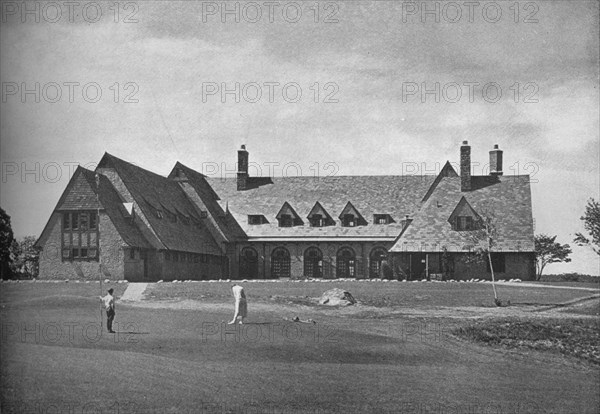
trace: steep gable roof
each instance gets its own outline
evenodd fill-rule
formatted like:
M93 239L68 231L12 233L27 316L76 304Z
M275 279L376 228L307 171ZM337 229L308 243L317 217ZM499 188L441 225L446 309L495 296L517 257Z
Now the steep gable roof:
M507 176L497 177L480 176L472 178L475 184L471 192L465 193L460 191L460 177L443 177L435 190L415 215L411 223L399 237L390 251L395 252L441 251L444 246L450 251L467 251L473 247L472 232L453 230L448 219L460 204L463 208L466 204L460 203L463 198L479 214L491 205L496 223L496 251L530 252L534 251L533 219L532 214L529 176Z
M455 217L460 216L468 216L478 218L479 214L475 210L469 203L465 197L463 196L459 201L454 209L448 218L448 222L452 222Z
M323 206L317 201L311 210L308 214L307 217L310 221L315 215L319 215L323 217L325 220L324 222L326 226L329 225L335 225L335 221Z
M132 247L147 248L152 247L135 223L128 219L129 215L123 205L123 201L107 177L102 175L78 166L58 202L54 212L81 210L94 210L98 209L106 213L124 242ZM49 224L52 219L52 215L35 245L41 246L45 241L50 230Z
M276 216L276 219L280 220L282 215L290 215L294 221L296 225L301 225L304 223L302 219L289 203L286 200L279 211Z
M357 224L360 225L365 225L368 223L365 219L349 200L348 202L340 214L338 218L343 221L344 216L348 214L350 214L356 217L357 217Z
M194 206L178 183L174 181L134 165L109 154L105 153L97 168L100 169L105 168L114 169L131 195L137 203L155 233L163 245L170 250L199 253L221 254L221 249L216 244L212 236L205 226L198 226L191 223L187 224L177 218L174 222L166 217L159 218L157 212L163 211L176 216L181 215L192 218L197 222L200 222L200 218Z
M227 208L224 209L219 203L220 198L208 182L205 175L179 162L177 162L168 176L168 178L177 182L185 182L190 184L198 196L199 200L192 199L197 208L208 213L209 217L213 220L216 232L220 233L220 237L214 234L217 239L222 238L224 242L245 239L246 235L237 222L231 215Z
M442 178L449 177L458 177L457 173L448 160L444 166L436 177L432 184L423 197L421 201L426 202L429 197L433 192L441 180Z

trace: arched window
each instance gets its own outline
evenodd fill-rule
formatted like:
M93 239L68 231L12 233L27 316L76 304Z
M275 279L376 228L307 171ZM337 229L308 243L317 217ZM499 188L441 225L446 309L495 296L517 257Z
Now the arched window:
M246 247L241 250L240 257L240 267L239 271L241 279L256 279L258 276L258 255L255 249L251 247Z
M384 276L382 272L382 264L387 261L387 252L384 248L376 247L371 251L370 255L369 278L383 278Z
M355 277L356 273L356 263L355 254L353 250L349 248L343 248L338 251L337 255L337 259L336 278L351 278Z
M271 255L271 276L274 278L289 278L291 273L290 268L290 254L288 250L283 247L279 247L274 250Z
M305 251L304 256L304 277L318 278L322 277L322 270L323 256L321 250L315 247L310 247Z

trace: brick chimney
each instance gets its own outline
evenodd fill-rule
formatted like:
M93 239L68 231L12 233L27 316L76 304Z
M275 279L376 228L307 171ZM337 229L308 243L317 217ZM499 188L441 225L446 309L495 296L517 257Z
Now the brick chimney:
M471 148L468 144L468 141L463 141L462 145L460 148L460 165L461 187L461 191L465 192L471 190Z
M249 156L248 152L245 147L245 145L241 145L241 149L238 152L238 161L237 184L237 190L240 191L246 190L248 181L248 162Z
M499 149L498 144L494 144L494 149L489 152L490 160L489 165L490 163L490 176L499 176L503 175L503 165L502 167L503 159L503 151Z

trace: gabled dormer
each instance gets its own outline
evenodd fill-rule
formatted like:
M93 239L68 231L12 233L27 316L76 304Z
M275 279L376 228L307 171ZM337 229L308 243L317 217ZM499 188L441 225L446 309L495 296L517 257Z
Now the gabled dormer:
M464 196L463 196L451 214L448 220L451 225L453 230L460 231L469 231L478 229L480 217L474 209L468 202Z
M339 217L340 221L341 221L342 227L353 227L365 225L367 224L366 220L363 217L358 211L352 204L351 202L348 202L342 211Z
M300 217L287 201L283 205L276 216L279 223L279 227L286 227L301 226L304 224L302 219Z
M335 225L335 221L333 219L322 206L318 201L317 201L311 210L307 217L310 223L311 227L322 227Z

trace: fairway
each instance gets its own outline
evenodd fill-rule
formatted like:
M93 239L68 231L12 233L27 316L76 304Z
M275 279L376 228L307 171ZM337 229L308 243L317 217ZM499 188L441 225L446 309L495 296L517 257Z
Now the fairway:
M490 283L312 282L243 282L249 301L249 316L247 325L225 326L233 313L229 282L213 282L149 284L140 302L119 302L128 284L115 284L117 334L100 333L99 283L2 283L0 300L2 323L1 380L2 412L101 412L105 413L256 412L298 413L307 412L506 413L596 413L599 409L599 366L559 354L488 347L457 338L450 332L472 320L509 315L521 318L561 317L568 324L570 318L599 318L564 311L564 303L584 303L599 290L521 287L516 284L499 286L499 295L514 304L505 308L493 308ZM345 287L360 303L344 309L318 307L312 299L331 287ZM294 323L284 319L298 315L302 319L314 319L316 324Z

